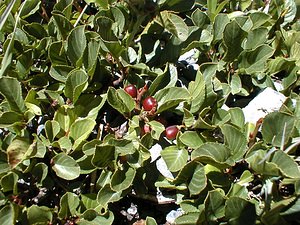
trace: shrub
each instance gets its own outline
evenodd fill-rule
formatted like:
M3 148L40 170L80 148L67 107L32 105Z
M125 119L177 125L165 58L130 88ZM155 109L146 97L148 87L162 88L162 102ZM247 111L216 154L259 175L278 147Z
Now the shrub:
M1 103L0 128L0 223L4 225L21 224L127 224L139 221L148 225L165 223L165 214L173 208L180 207L183 214L175 219L175 224L286 224L299 222L300 200L299 142L300 120L299 76L300 66L300 24L296 17L297 5L293 0L276 0L270 1L252 0L219 1L187 0L89 0L85 2L72 0L49 1L29 0L13 0L0 2L0 25L1 57L0 82ZM246 119L242 108L262 90L268 87L276 90L279 82L281 87L280 91L286 98L279 110L271 112L254 123ZM176 136L165 138L165 129L170 126L177 129ZM170 202L160 202L158 188L162 195L172 195ZM137 212L130 214L124 207L132 204L137 204ZM134 93L128 93L128 85L138 88ZM142 105L151 98L151 109ZM146 212L138 208L149 205Z

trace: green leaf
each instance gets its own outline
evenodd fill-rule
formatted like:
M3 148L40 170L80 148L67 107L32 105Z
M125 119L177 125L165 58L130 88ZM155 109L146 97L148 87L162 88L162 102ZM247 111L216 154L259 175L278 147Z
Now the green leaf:
M253 30L257 28L261 27L270 20L271 16L271 15L265 13L260 11L258 11L251 13L249 16L249 17L253 25L252 24L252 28Z
M94 209L99 205L97 201L97 194L93 193L90 193L86 194L81 194L81 201L85 208L88 209Z
M167 165L168 169L172 172L174 172L178 171L183 168L186 163L188 159L188 151L185 149L178 149L178 147L176 146L170 146L166 148L161 152L161 155L163 159Z
M12 0L14 1L10 1L10 2L7 6L5 10L2 14L0 18L0 31L2 31L5 24L15 5L17 1L18 0Z
M93 165L94 165L99 168L104 168L108 166L115 158L115 146L107 145L97 145L96 148L95 153L92 160Z
M199 148L205 141L203 136L201 136L198 132L194 131L187 131L183 133L179 138L182 143L190 148L195 149Z
M113 31L113 27L114 21L111 19L107 17L103 16L99 16L96 21L96 23L98 27L98 32L101 38L100 45L100 46L103 51L108 52L116 59L120 58L119 57L125 49L120 43L118 38L115 35Z
M76 102L83 91L87 88L88 84L88 77L85 71L81 69L78 69L71 71L68 75L66 82L66 86L64 92L66 96L66 97L70 98L73 103L77 103Z
M146 219L146 224L144 225L157 225L157 223L155 219L151 217L147 216Z
M48 35L45 29L41 24L34 22L29 24L28 24L23 27L24 30L29 34L37 38L38 39L42 39Z
M196 75L196 77L195 81L192 81L189 83L188 90L190 93L192 98L191 103L190 113L195 113L199 111L201 108L204 102L205 98L205 81L203 75L198 71Z
M205 200L205 209L206 219L209 221L213 222L217 222L219 219L224 217L225 215L225 195L223 190L221 189L215 189L217 190L209 191L209 192Z
M262 133L264 140L268 143L270 143L275 146L278 147L282 146L282 144L286 144L288 142L291 135L293 131L295 122L295 118L291 115L285 113L279 112L274 112L269 114L264 118L264 120L262 126Z
M190 98L190 94L189 93L185 88L175 87L169 87L171 88L166 88L162 89L155 94L154 97L157 100L158 104L157 113L163 112L164 111L170 108L177 106L180 102L185 101L186 101Z
M284 20L282 24L281 25L282 27L289 23L291 23L294 19L297 13L297 6L295 2L296 1L291 0L287 0L285 1L284 2L284 10L286 10L284 14Z
M213 36L214 36L213 40L214 42L217 41L222 40L224 31L226 26L230 21L230 20L227 14L217 14L217 17L216 15L215 20L213 26Z
M85 2L89 4L91 3L95 3L101 7L101 8L105 9L109 9L109 0L85 0Z
M225 215L227 219L228 219L230 224L235 225L243 224L247 225L251 225L255 224L256 218L257 217L255 209L255 205L244 199L237 197L231 197L226 201L225 210Z
M221 108L217 109L217 110L213 116L212 123L214 125L219 126L223 124L224 124L230 120L230 116L229 112Z
M20 123L23 119L24 121L24 116L21 114L16 112L8 111L10 112L5 112L0 115L0 127L3 128L14 126L16 123Z
M68 44L67 51L67 55L70 60L73 64L73 65L78 67L79 65L80 67L82 59L86 46L87 46L87 42L85 34L85 26L77 26L71 31L67 39Z
M68 62L67 60L65 51L63 47L63 43L62 41L58 41L56 42L52 42L49 47L48 54L48 56L52 64L51 70L50 71L50 75L54 78L60 81L65 82L66 80L66 70L68 73L71 69L71 68L67 66ZM56 66L60 64L60 68Z
M59 107L56 111L54 115L54 120L58 122L60 126L61 129L66 132L69 132L70 127L74 121L75 119L75 115L73 115L73 110L72 112L71 108L66 105L62 105L64 106Z
M46 153L46 147L44 143L35 135L32 136L34 136L34 140L33 142L28 149L26 153L26 159L31 158L44 158L44 157Z
M28 208L27 213L27 217L30 224L45 224L51 222L53 217L51 209L45 206L41 206L33 205L32 206Z
M67 155L64 153L60 153L58 154L52 158L53 162L52 168L55 172L57 176L66 180L73 180L79 177L80 173L80 168L76 161L71 157Z
M93 210L89 209L91 210L86 210L81 217L85 219L81 219L77 222L76 220L76 223L78 223L78 225L95 225L102 224L109 225L113 224L114 220L114 215L111 211L107 211L104 215L101 211L101 213L96 212L99 210Z
M182 18L173 13L172 13L168 11L164 11L160 12L160 17L155 20L169 32L179 39L181 41L185 41L188 37L189 32L188 31L188 27Z
M204 167L201 163L195 161L191 161L184 166L177 176L173 182L174 184L178 186L182 184L187 184L190 194L191 195L197 195L201 193L205 188L207 184L207 180Z
M288 209L283 212L280 213L280 215L284 216L288 216L288 217L292 216L297 217L298 213L299 215L300 209L300 198L298 198Z
M238 130L238 129L231 125L227 124L220 126L222 132L224 136L224 141L225 143L231 151L231 156L233 160L238 161L244 157L242 156L246 153L247 147L247 139L244 133Z
M191 156L192 160L197 160L197 161L205 163L210 164L218 168L226 168L234 165L234 162L231 157L231 151L227 146L217 143L210 142L206 142L197 149L193 151Z
M292 158L284 152L280 150L276 151L275 150L273 157L271 158L271 162L277 165L282 174L288 177L295 178L300 178L300 172L298 164L295 162L293 158Z
M79 147L81 143L87 139L94 128L96 124L97 123L93 120L88 118L79 118L71 125L70 130L69 137L73 139L74 140L73 149L75 149L75 150Z
M156 92L164 88L175 86L176 82L178 78L177 76L177 72L173 72L174 67L173 69L172 65L169 65L164 73L158 75L151 84L149 88L148 93L150 96L154 95Z
M183 125L184 123L186 127L192 127L195 121L194 118L193 114L191 112L184 108L183 111L184 109Z
M202 28L207 24L209 24L209 19L206 13L202 12L198 7L192 14L191 18L195 26L199 26L197 27Z
M63 40L66 40L68 35L69 35L73 27L69 20L63 15L60 14L54 11L53 10L51 19L53 18L54 23L55 27L58 31L60 35Z
M1 178L0 182L2 189L3 192L7 192L12 191L13 194L17 194L18 193L18 189L17 185L19 177L16 173L12 172L9 172L9 173L5 175Z
M39 10L41 2L42 1L36 0L28 0L24 1L22 6L21 7L22 10L20 12L20 17L23 19L34 14L35 12Z
M227 24L224 30L223 37L223 42L226 47L226 50L225 55L223 60L229 62L229 61L233 61L235 59L239 56L243 49L241 46L242 46L242 42L243 42L246 35L246 32L242 30L242 29L239 25L235 20L234 20Z
M116 90L115 88L111 87L109 87L107 94L107 100L110 105L121 113L124 114L130 113L135 107L135 102L133 98L127 93L122 89L120 89Z
M10 77L4 77L0 78L0 92L6 99L9 105L11 110L17 112L23 113L25 110L25 106L24 101L22 95L22 91L21 86L17 79Z
M154 120L152 122L151 120L148 124L150 125L151 129L151 136L154 138L152 139L158 140L159 140L159 139L161 135L165 130L165 126L159 122Z
M235 108L231 108L229 109L230 117L230 122L234 125L240 128L241 128L241 131L244 127L245 123L245 119L244 114L241 108L237 107Z
M15 211L13 207L14 206L10 204L5 206L0 210L0 224L5 225L11 225L15 223Z
M159 1L159 4L161 4L160 9L162 10L166 10L178 12L182 12L190 10L194 6L195 0L191 0L187 1L183 0L162 0L164 1Z
M48 174L48 166L44 163L37 163L34 167L31 172L34 177L36 178L37 184L38 185L42 186L43 181L45 180Z
M46 120L45 127L45 132L47 137L50 141L51 142L53 141L56 136L60 131L60 127L58 122L54 120L50 121L49 119L47 122Z
M246 51L241 54L241 60L239 66L242 69L248 74L251 74L264 71L266 62L273 54L274 53L274 49L273 48L269 46L264 44L251 51Z
M117 191L117 192L125 190L131 186L133 181L135 177L136 171L135 169L128 166L125 166L121 169L116 170L112 176L111 181L111 186L112 190Z
M277 166L273 163L266 160L267 159L266 156L267 153L263 150L259 150L249 155L247 155L246 160L252 170L259 174L274 176L279 176L280 174L280 172Z
M116 154L123 156L130 154L133 154L136 150L133 142L131 141L133 140L121 139L115 139L113 138L109 140L108 144L112 145L110 146L115 146Z
M267 38L268 30L267 28L259 27L259 28L252 30L248 33L248 35L247 40L245 45L245 49L250 50L252 50L265 43Z
M231 78L230 84L231 90L231 92L233 95L240 94L238 93L242 92L242 82L240 77L237 73L235 76L234 74Z
M122 192L120 191L116 191L112 190L109 184L108 184L101 188L97 195L97 200L100 205L104 207L105 207L110 203L118 201L122 198Z
M178 225L184 225L197 224L197 223L199 220L201 214L198 213L200 212L190 212L192 213L184 214L180 216L175 219L175 224Z
M68 192L67 192L61 197L60 202L60 209L58 213L58 216L61 218L66 218L77 215L77 207L78 207L80 202L79 198L76 194Z
M190 192L190 195L197 195L201 193L203 191L207 184L207 180L204 168L201 164L197 164L197 166L195 167L188 185L188 188Z
M106 101L106 95L99 95L101 96L89 94L84 94L86 95L81 95L75 105L75 114L79 117L81 117L93 119L95 120L97 118L99 110L102 108Z

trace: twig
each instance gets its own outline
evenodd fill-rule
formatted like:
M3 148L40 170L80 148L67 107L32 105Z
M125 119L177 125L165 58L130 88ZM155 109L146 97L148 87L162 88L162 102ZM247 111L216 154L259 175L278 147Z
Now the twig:
M76 27L80 21L83 16L83 15L85 12L89 5L87 3L81 12L74 25L74 27Z

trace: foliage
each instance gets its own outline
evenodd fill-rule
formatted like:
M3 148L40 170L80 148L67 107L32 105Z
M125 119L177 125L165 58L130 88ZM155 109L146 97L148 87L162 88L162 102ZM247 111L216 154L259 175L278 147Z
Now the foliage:
M118 212L114 206L125 199L138 198L156 195L157 187L164 193L174 193L176 202L185 212L175 220L176 224L280 224L299 223L300 203L299 137L300 127L300 71L300 22L296 19L297 5L293 0L254 1L246 0L225 1L183 0L89 0L83 3L72 0L49 1L29 0L4 1L0 2L0 36L1 50L0 89L1 96L0 115L0 224L112 224L117 222ZM274 81L282 83L282 92L287 98L279 111L270 113L255 124L245 121L242 109L244 103L266 87L275 88ZM164 135L165 126L177 125L180 129L175 140L168 140ZM157 107L150 111L142 109L142 101L148 96L153 96L157 101ZM140 93L133 99L123 88L129 84L136 85ZM163 160L168 169L168 175L162 173L157 166L158 160ZM179 57L193 49L195 53L190 60L183 61ZM163 150L157 159L150 153L155 146L160 146ZM146 224L165 223L149 216L145 220ZM230 107L227 111L222 108L225 104ZM146 124L149 130L143 130Z

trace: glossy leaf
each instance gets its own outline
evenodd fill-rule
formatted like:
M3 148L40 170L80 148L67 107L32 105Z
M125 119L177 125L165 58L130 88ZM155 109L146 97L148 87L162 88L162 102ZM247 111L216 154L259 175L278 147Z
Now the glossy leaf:
M80 174L80 168L79 166L73 158L63 153L60 153L58 154L52 158L53 162L52 168L55 172L57 176L66 180L72 180L77 178Z
M186 149L177 149L179 148L175 146L171 146L169 147L164 149L161 153L162 158L163 158L166 163L168 168L171 172L175 172L180 170L186 163L188 159L188 153Z
M78 66L82 63L79 62L82 60L83 54L87 45L86 40L85 34L84 29L85 31L85 26L78 26L71 31L67 39L68 44L67 53L68 57L73 64L74 66Z
M190 98L190 94L189 93L186 89L177 87L169 87L171 88L167 88L163 89L155 94L154 96L156 99L158 103L157 113L158 112L162 112L168 109L176 106L182 101L188 100Z
M133 181L135 177L136 171L135 169L128 166L125 166L122 170L120 169L116 170L112 176L111 185L112 190L117 191L117 192L125 190L131 186Z
M227 145L231 151L231 153L233 160L238 161L241 159L246 152L247 148L247 140L244 134L234 127L230 125L226 124L221 126L221 129L224 136L225 145Z
M96 122L94 120L86 118L82 119L78 119L71 125L70 130L69 137L73 139L74 143L72 148L77 149L82 142L87 139L90 134L94 128L94 127L96 124Z
M30 224L35 224L48 223L52 221L53 215L51 211L48 207L43 206L39 206L33 205L29 208L28 209L27 214L28 220Z
M100 168L104 168L109 165L110 165L111 161L115 158L115 147L113 146L107 145L103 146L99 145L96 147L95 153L93 157L92 162L95 166Z
M11 110L17 112L23 113L25 111L25 107L24 100L23 101L21 86L17 79L10 77L3 77L1 78L0 79L0 92L6 99L9 105ZM15 91L10 91L13 90Z
M295 119L293 116L284 113L278 112L273 112L266 116L263 122L262 129L262 134L266 142L271 143L275 146L279 147L283 144L287 143L292 132L294 127Z
M46 135L50 141L53 141L56 136L59 132L60 131L60 127L58 122L54 120L55 121L47 121L45 124L45 129Z
M225 61L229 61L233 60L239 56L243 49L242 49L241 45L246 35L246 34L238 24L236 21L232 21L225 26L223 37L223 41L226 47L226 55L225 53L224 59Z
M107 100L109 104L121 113L129 113L134 109L135 105L135 103L131 96L124 91L123 89L119 89L117 90L112 87L110 87L107 93Z
M176 37L181 41L185 41L188 37L188 28L186 24L183 19L175 14L168 11L164 11L160 13L160 17L158 19L157 17L157 22L161 24L164 28Z
M201 162L203 163L207 163L215 166L219 168L225 168L233 165L234 163L233 159L231 157L231 152L229 148L224 145L218 144L219 143L206 142L197 149L193 151L191 156L192 160L196 160Z
M226 202L225 211L225 215L228 219L231 225L232 224L240 224L242 220L243 222L241 223L246 224L254 224L256 219L256 214L255 207L253 204L246 200L241 198L235 197L230 197Z
M73 193L69 192L67 192L61 197L60 202L60 211L58 212L58 216L61 218L66 218L70 216L75 216L77 212L77 210L76 210L79 205L79 200L78 196Z
M88 83L88 77L85 71L81 70L72 70L68 75L66 82L65 93L66 97L70 98L73 103L75 103L78 99L82 92L87 88Z
M10 204L5 206L0 210L0 223L4 225L9 225L14 224L15 220L14 217L15 219L15 212L12 205Z
M102 187L98 193L97 195L97 199L98 203L104 207L108 205L108 203L116 202L117 201L121 199L122 192L120 191L115 191L111 189L109 185L105 185L107 186Z

